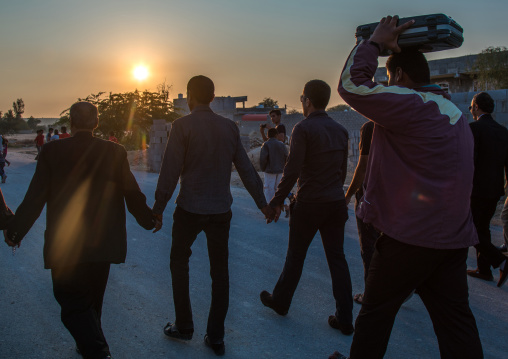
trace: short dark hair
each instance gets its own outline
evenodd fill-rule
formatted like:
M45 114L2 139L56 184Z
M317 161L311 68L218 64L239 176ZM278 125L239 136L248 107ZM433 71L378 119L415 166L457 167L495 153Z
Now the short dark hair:
M109 134L111 136L115 136L115 135L114 131L110 131Z
M208 104L212 102L214 95L215 90L213 81L209 78L203 75L199 75L191 78L187 85L187 92L190 92L196 99L200 104Z
M399 53L393 53L388 59L386 63L386 67L391 74L395 73L397 67L401 68L403 72L407 74L412 81L418 84L430 84L430 71L428 63L423 53L421 53L418 49L412 48L405 48Z
M490 95L486 92L481 92L476 94L473 98L473 102L479 107L479 109L486 113L491 113L494 111L495 105L494 101Z
M270 128L267 133L269 138L277 137L278 133L277 129L273 128Z
M48 131L49 133L49 131L53 131L53 128L49 128Z
M35 132L38 133L43 133L43 129L39 129Z
M278 109L274 109L270 111L269 114L270 115L273 113L278 116L281 116L281 111Z
M72 126L77 129L81 129L92 130L98 125L98 111L97 107L89 102L83 101L72 104L70 110L70 119Z
M56 129L54 131L55 136L56 135L60 132Z
M62 126L61 128L61 132L64 133L66 133L67 129L65 126Z
M304 96L310 100L310 101L316 109L325 109L328 104L330 97L331 93L331 89L329 85L325 82L321 80L311 80L305 84L303 92Z

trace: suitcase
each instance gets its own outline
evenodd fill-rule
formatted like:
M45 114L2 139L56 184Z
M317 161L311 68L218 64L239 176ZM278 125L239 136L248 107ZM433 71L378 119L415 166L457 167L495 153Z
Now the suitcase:
M402 24L414 19L415 23L408 29L399 35L398 43L401 48L410 47L415 47L424 52L433 52L457 48L461 46L463 42L463 30L461 26L450 17L444 14L432 14L419 16L402 18L398 20L398 24ZM379 22L363 25L357 27L355 36L357 39L357 44L364 40L369 39ZM392 53L385 49L380 55L387 56Z

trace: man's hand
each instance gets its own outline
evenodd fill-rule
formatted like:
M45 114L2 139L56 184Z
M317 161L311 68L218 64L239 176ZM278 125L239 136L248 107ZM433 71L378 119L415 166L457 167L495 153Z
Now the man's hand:
M273 215L269 221L267 218L267 223L271 223L272 219L275 222L277 222L280 216L282 210L282 206L278 205L272 209L273 211Z
M415 20L411 20L404 24L397 26L398 16L387 16L386 18L382 18L369 40L377 43L381 48L381 50L386 49L396 53L399 53L401 50L397 43L399 35L404 31L414 24Z
M154 233L158 232L162 227L163 223L163 215L161 214L153 214L155 221L155 228L153 232Z
M345 199L346 206L348 206L350 204L351 200L351 196L346 196Z
M275 213L274 209L269 205L268 204L260 210L265 215L266 223L271 223L272 219L273 220Z
M19 249L21 242L17 243L10 240L7 235L7 230L3 230L4 238L7 245L11 247L18 247Z

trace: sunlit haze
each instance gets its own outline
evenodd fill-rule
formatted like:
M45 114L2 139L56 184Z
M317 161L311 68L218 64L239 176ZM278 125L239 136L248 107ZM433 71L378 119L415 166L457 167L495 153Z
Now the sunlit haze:
M195 0L177 1L91 0L83 2L59 0L46 1L26 0L22 1L2 1L0 16L0 80L0 111L5 113L18 97L25 101L25 117L56 117L78 99L97 92L123 92L147 89L154 92L162 81L171 85L170 98L177 98L179 92L185 94L187 81L194 75L203 74L215 81L217 96L248 96L247 106L254 106L266 96L278 101L281 107L301 109L299 99L304 83L312 79L323 79L336 89L342 67L355 42L354 32L358 25L377 21L387 14L397 14L403 17L441 12L451 16L464 28L465 42L461 48L428 55L429 60L478 53L489 46L508 46L507 28L508 0L454 0L450 1L362 0L352 1L336 0L254 0ZM143 80L133 74L134 67L140 64L147 66L148 76ZM333 90L330 105L341 104L341 97Z
M143 65L139 65L135 67L133 71L133 74L136 79L141 81L146 79L148 77L149 73L147 67Z

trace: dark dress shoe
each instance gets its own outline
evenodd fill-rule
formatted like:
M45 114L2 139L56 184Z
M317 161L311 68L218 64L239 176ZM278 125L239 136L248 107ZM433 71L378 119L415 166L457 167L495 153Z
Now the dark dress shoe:
M330 355L328 359L349 359L349 358L343 355L337 351L336 351L331 355Z
M225 345L223 341L221 341L217 343L212 343L209 338L207 333L204 338L205 345L209 347L213 350L216 355L221 356L225 354Z
M284 316L289 312L287 311L289 310L280 308L279 306L275 304L272 294L266 291L262 291L260 294L260 299L263 304L264 305L272 309L278 314L282 316Z
M335 315L331 315L328 319L328 323L332 328L340 330L344 335L349 335L353 334L354 330L354 328L352 324L343 324L338 321Z
M503 269L500 268L500 277L497 284L497 287L501 287L506 281L508 277L508 260L506 261Z
M164 334L172 338L186 340L191 340L193 335L193 330L180 331L174 323L168 322L164 328Z
M481 279L487 281L493 281L493 277L492 274L485 274L480 272L479 269L475 269L473 270L467 270L467 275L471 276L472 277Z

